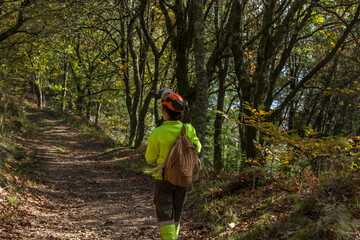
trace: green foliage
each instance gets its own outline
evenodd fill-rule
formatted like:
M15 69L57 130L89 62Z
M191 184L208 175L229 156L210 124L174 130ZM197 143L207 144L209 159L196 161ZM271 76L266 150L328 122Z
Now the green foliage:
M261 239L264 235L269 239L350 239L356 236L360 217L358 195L360 190L358 186L359 179L356 165L358 148L356 144L357 140L340 138L336 139L302 138L288 134L271 125L263 126L259 121L255 121L267 137L268 149L274 151L284 145L297 146L292 148L285 147L285 151L279 151L274 154L279 160L274 160L267 158L263 168L268 170L273 168L268 182L264 181L254 190L244 188L230 195L217 194L231 192L223 190L240 179L233 178L217 181L209 176L196 186L199 200L200 210L199 217L210 224L211 233L214 239ZM327 155L318 165L312 166L308 158L311 153ZM276 165L271 165L268 161L276 161ZM281 158L283 157L290 162L285 163ZM309 127L308 132L316 136ZM296 165L302 166L297 171Z
M0 171L20 171L21 167L21 164L27 161L28 157L25 151L20 147L14 144L13 136L19 134L30 134L36 132L36 127L32 123L27 117L22 109L17 104L14 96L12 96L0 89L0 156Z
M24 133L24 134L28 136L30 135L34 135L37 131L37 127L32 120L31 121L28 117L24 117L26 118L23 118L23 125L21 129Z
M263 1L235 1L233 5L223 1L207 1L204 6L206 28L204 34L209 87L209 103L207 119L201 119L208 124L203 156L205 172L213 168L214 120L217 113L222 116L221 152L224 174L246 173L248 166L257 166L266 176L253 187L266 188L265 184L273 184L276 193L266 195L260 204L269 208L283 196L276 190L290 191L292 195L284 197L286 202L295 201L297 193L309 188L310 183L320 182L322 191L339 201L348 194L347 187L353 188L349 179L359 172L360 133L359 82L356 75L359 71L359 48L355 38L357 29L351 25L359 6L359 1L319 1L315 4L304 1L285 1L266 6ZM130 144L143 133L146 137L157 124L155 115L157 107L153 100L146 102L148 93L154 88L173 88L181 92L193 106L197 98L194 56L192 27L188 20L192 18L191 11L186 11L186 27L179 26L185 22L176 20L180 10L189 8L187 1L173 1L162 9L158 1L102 1L36 2L36 6L19 7L20 1L2 2L0 34L16 24L18 14L25 14L27 20L8 38L0 43L0 69L1 85L4 90L0 90L0 133L4 136L19 129L26 135L36 134L36 124L47 124L40 119L25 116L8 93L38 96L38 101L62 112L62 117L67 123L101 141L105 141L115 148L114 138L124 144ZM257 190L244 187L240 191L219 199L212 199L213 192L220 192L232 180L213 177L208 177L199 189L204 211L214 226L213 232L226 234L242 225L228 226L238 221L240 208L235 196ZM299 201L289 209L296 212L282 237L297 239L312 239L316 235L307 222L312 220L297 211L304 205ZM27 159L26 155L4 140L0 145L0 151L3 168L9 170L16 168L16 159ZM262 211L250 225L256 225L247 236L251 238L261 237L270 227L273 214L260 207ZM121 160L121 150L110 151L122 167L139 172L148 171L141 156ZM359 198L350 195L345 206L359 214ZM220 99L220 85L225 87L224 103L220 111L216 110ZM187 121L191 122L196 114L190 109ZM67 144L57 142L58 151L63 151ZM187 45L185 51L179 51L176 43ZM179 63L181 53L185 53L183 64ZM249 202L255 202L255 197L248 194ZM257 154L247 159L251 149ZM184 28L190 30L185 34L179 34ZM221 76L225 76L224 84L220 84ZM145 128L141 128L140 120L144 120ZM112 138L102 134L104 129ZM241 24L236 26L235 15ZM179 75L179 67L186 70ZM143 13L140 6L146 2ZM330 223L335 226L343 223ZM333 234L325 229L326 234ZM349 36L344 35L349 30ZM273 116L279 110L280 114Z
M19 127L20 124L21 126L20 117L20 108L15 104L14 99L12 96L6 93L0 87L0 132L3 133L8 132L12 128Z
M18 207L19 201L19 200L17 196L13 194L12 193L9 197L8 195L8 200L9 204L16 207L17 205Z
M116 162L118 167L124 169L124 170L141 174L151 175L151 166L148 165L144 159L144 149L136 151L134 149L130 149L127 147L116 147L118 148L113 148L109 149L104 153L107 155L111 155Z
M329 234L328 229L330 229L334 232L337 239L342 239L346 240L354 239L355 235L354 231L360 228L360 221L354 218L345 206L341 204L334 204L326 206L323 210L323 216L319 222L317 229L325 235Z
M260 153L258 159L248 160L249 163L262 165L273 174L281 174L300 175L306 167L310 167L313 172L317 175L321 172L332 170L338 172L339 174L358 170L357 163L359 161L358 157L359 147L357 144L358 138L342 138L318 137L319 133L315 132L311 127L304 128L305 137L301 137L292 131L287 131L281 127L276 126L275 124L263 121L268 113L262 110L258 111L254 109L249 109L255 114L248 118L245 124L253 127L259 130L262 135L263 145L257 144L257 147Z
M148 165L144 163L144 159L141 157L135 155L134 157L118 159L118 158L115 157L113 158L117 160L117 166L125 170L137 173L148 174L146 175L151 175L151 169Z
M4 121L2 126L3 128L0 134L0 189L3 203L2 204L3 210L0 214L0 220L1 222L8 218L12 218L15 211L21 203L21 200L18 196L18 192L22 190L22 185L20 182L20 176L28 170L25 166L28 166L33 161L23 147L18 142L19 140L15 139L15 136L21 136L24 134L30 134L35 132L35 128L30 119L28 119L23 111L14 100L15 98L8 95L1 91L2 96L0 97L1 115Z

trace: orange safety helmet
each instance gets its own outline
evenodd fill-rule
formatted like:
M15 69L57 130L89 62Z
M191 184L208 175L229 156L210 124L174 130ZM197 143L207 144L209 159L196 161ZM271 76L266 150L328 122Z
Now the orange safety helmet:
M188 102L182 98L179 94L175 93L171 93L167 95L162 99L161 104L166 106L171 110L177 112L183 112L188 106Z

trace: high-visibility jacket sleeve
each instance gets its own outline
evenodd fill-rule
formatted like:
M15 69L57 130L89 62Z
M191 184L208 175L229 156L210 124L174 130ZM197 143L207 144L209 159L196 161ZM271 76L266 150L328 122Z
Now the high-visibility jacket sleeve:
M192 142L196 147L198 153L202 152L201 151L202 146L199 139L198 138L196 134L196 130L195 129L192 125L188 124L185 124L186 128L186 134L190 139Z
M153 139L155 134L151 134L148 139L148 143L145 155L145 158L148 164L152 165L156 165L157 164L157 160L159 157L159 151L157 146L156 145L156 141Z

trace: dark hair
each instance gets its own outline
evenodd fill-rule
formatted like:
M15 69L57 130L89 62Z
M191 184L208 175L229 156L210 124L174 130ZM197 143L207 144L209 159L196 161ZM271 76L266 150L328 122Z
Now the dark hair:
M180 122L183 118L184 114L184 112L178 112L170 110L167 106L164 105L162 106L163 108L168 114L170 118L170 120L180 120Z

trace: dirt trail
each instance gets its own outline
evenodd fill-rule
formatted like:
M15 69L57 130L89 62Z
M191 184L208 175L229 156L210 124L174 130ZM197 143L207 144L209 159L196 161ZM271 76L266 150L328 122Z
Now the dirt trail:
M57 120L45 113L33 110L29 112L29 116L43 119L38 123L39 133L34 137L27 140L27 145L31 148L39 162L39 172L37 182L41 182L43 187L33 187L37 197L33 209L27 209L31 217L12 227L3 238L20 239L159 239L157 224L152 203L152 179L146 176L130 173L115 167L112 154L104 154L104 150L108 147L103 144L99 143L78 131L65 125L62 121Z

